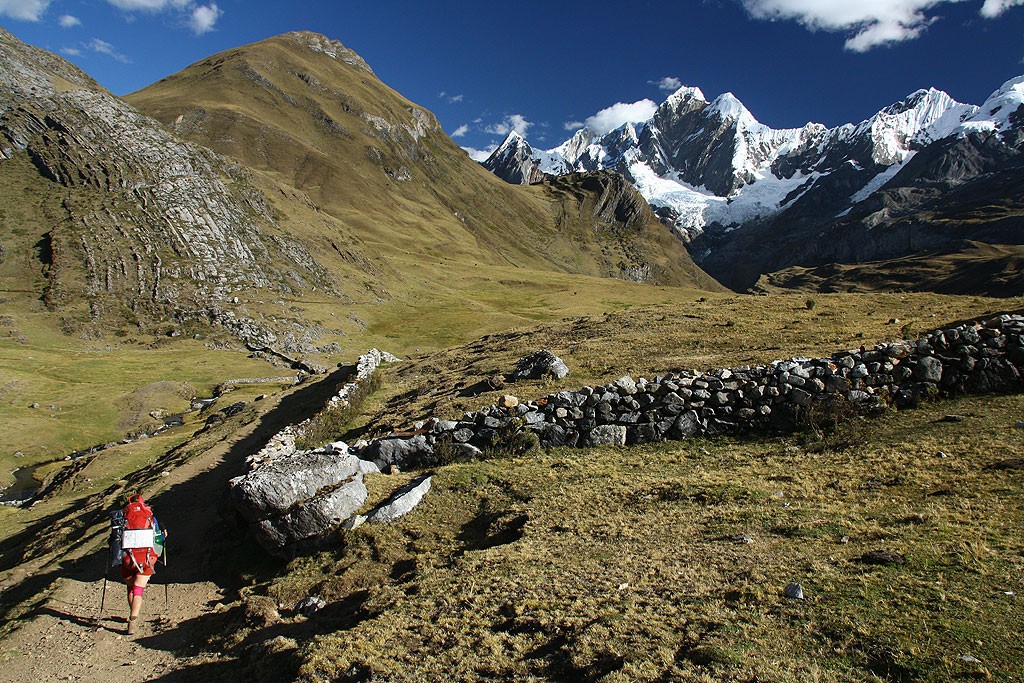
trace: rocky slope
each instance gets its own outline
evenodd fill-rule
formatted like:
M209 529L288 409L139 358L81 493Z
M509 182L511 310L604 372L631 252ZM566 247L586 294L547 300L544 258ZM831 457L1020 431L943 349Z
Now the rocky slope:
M244 169L205 148L185 142L105 90L67 62L21 43L0 29L0 165L8 175L27 171L29 161L38 174L33 185L42 193L60 197L44 233L32 235L48 275L46 299L54 307L74 306L84 296L93 317L124 308L138 312L168 308L205 310L218 305L238 290L256 288L281 294L331 286L331 277L303 247L280 232L269 204ZM5 207L18 202L14 197L3 197Z
M646 123L628 124L599 138L585 128L557 148L543 152L533 150L521 136L511 134L483 165L510 182L528 182L539 173L560 174L581 169L612 168L634 182L659 215L689 246L698 263L725 284L741 290L751 286L760 275L796 265L808 267L900 258L972 240L994 244L1018 244L1019 213L1013 188L1020 180L1019 151L1023 79L1012 79L995 92L982 107L959 103L938 90L920 90L864 121L831 129L812 122L799 129L775 130L762 124L729 92L709 102L698 88L683 88L669 97Z

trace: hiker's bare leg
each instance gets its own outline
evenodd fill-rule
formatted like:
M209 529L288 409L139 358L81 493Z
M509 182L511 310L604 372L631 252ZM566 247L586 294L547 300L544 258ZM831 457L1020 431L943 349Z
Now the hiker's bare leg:
M140 590L135 590L132 596L130 617L137 617L141 611L142 601L142 595ZM142 574L137 574L134 576L133 585L135 589L144 588L148 583L150 576Z

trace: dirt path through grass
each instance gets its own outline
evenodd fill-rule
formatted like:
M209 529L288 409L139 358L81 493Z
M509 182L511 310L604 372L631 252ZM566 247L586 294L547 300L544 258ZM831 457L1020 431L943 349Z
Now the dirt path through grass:
M301 417L309 407L322 403L333 390L329 379L267 400L245 426L221 425L224 435L204 452L173 469L143 490L168 534L168 567L161 567L146 593L140 631L131 637L124 635L127 611L123 585L115 568L110 571L103 614L99 617L106 547L95 541L72 557L52 554L18 566L5 582L4 589L30 584L37 575L42 583L19 628L0 641L0 664L4 679L13 683L47 681L191 681L190 668L197 659L207 667L218 659L216 653L195 653L190 648L204 615L217 611L236 592L245 563L237 557L238 533L231 530L218 510L227 492L228 480L243 471L245 457L259 448L272 434ZM44 580L51 572L56 574L48 588ZM165 580L169 605L165 605Z

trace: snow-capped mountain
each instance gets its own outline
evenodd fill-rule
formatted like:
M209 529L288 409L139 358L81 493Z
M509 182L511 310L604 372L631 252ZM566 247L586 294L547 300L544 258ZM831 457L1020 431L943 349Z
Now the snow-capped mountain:
M864 121L831 128L813 122L794 129L773 129L763 124L730 92L708 101L699 88L683 87L668 97L648 121L623 126L600 137L584 127L559 146L545 151L534 150L524 138L512 133L483 165L509 182L537 182L544 175L612 168L632 181L662 219L689 245L699 264L714 269L713 252L733 241L744 242L740 235L791 217L798 225L825 225L864 213L856 208L867 204L887 187L925 150L949 147L949 141L995 134L1002 145L1016 146L1007 136L1024 123L1024 81L1024 76L1007 82L980 107L959 102L937 89L919 90ZM725 275L724 280L734 286L749 286L753 271L738 279ZM783 259L771 259L767 267L792 265Z

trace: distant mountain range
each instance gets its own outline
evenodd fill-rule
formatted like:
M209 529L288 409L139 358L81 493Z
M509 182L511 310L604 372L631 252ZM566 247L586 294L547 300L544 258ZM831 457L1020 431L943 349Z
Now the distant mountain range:
M667 98L647 122L625 125L600 137L584 127L556 148L540 152L513 131L483 165L510 183L537 183L543 176L610 168L632 181L662 219L688 246L697 263L724 284L740 290L753 286L762 275L789 268L862 263L925 255L941 259L961 251L969 241L1015 246L1024 242L1020 204L1024 181L1020 143L1024 121L1024 76L1007 81L981 106L959 103L938 89L920 90L860 123L831 128L810 122L802 128L776 130L762 124L729 92L709 102L698 88L683 87ZM976 282L970 291L1020 294L1019 283L990 289ZM939 282L923 281L923 288L942 288ZM855 285L831 280L834 288Z

